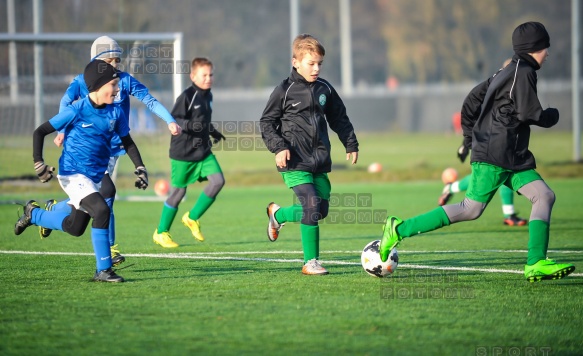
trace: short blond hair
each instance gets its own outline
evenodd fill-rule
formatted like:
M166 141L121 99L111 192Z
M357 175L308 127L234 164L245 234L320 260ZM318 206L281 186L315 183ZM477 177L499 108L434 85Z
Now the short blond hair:
M197 57L193 59L191 63L191 71L193 72L198 68L204 66L209 66L213 69L213 65L209 58L203 57Z
M303 56L308 53L315 53L323 57L325 56L325 50L322 44L313 36L309 34L299 34L294 40L292 46L292 57L298 60L302 60Z

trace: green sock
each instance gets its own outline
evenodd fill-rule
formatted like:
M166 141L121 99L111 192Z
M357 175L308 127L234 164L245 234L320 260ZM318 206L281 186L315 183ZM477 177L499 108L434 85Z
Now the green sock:
M189 218L193 220L199 220L200 218L214 202L216 198L210 198L203 192L202 191L194 206L190 211L189 214Z
M414 235L431 231L441 228L441 227L450 225L449 218L442 207L439 207L426 213L403 221L396 229L398 234L403 237L410 237Z
M459 191L465 191L468 189L471 178L471 175L468 175L459 181Z
M278 223L293 222L298 222L301 220L303 212L302 206L300 204L296 204L291 206L286 207L282 207L274 214L276 219Z
M499 189L499 193L502 201L503 211L503 213L505 217L509 217L511 214L508 213L508 211L514 211L514 205L513 203L514 193L511 189L504 185L502 185Z
M528 245L527 264L532 265L541 260L546 259L546 255L548 247L549 239L550 223L540 220L531 220L529 223L529 238Z
M304 254L304 263L310 260L315 258L319 258L319 225L310 225L300 224L301 237L303 250Z
M178 208L173 208L165 204L164 204L159 224L157 229L158 233L167 232L169 231L175 217L177 213Z

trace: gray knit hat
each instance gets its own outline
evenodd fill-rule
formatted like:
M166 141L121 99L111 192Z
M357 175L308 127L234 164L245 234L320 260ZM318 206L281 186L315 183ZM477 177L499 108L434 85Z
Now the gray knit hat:
M108 36L101 36L94 41L91 47L91 60L99 59L114 58L121 58L122 50L121 48L115 40Z

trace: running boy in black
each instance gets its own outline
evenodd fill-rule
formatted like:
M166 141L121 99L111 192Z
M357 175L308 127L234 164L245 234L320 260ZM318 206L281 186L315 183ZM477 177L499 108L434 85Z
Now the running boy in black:
M346 160L352 158L352 164L356 164L358 157L358 142L344 104L330 83L318 77L326 50L317 39L310 35L304 34L296 37L293 43L292 73L271 94L260 121L263 139L268 149L275 154L275 163L287 187L294 190L300 204L283 207L271 202L266 209L269 220L267 232L269 240L274 241L278 238L279 231L286 222L300 222L301 235L304 254L304 266L301 272L308 275L319 275L329 273L319 264L319 231L318 220L326 218L328 211L331 188L327 173L331 171L330 144L328 133L328 125L336 133L346 149Z
M182 135L172 136L170 148L171 172L171 192L164 205L159 224L153 235L154 242L162 247L169 248L178 247L177 243L172 240L169 230L177 213L178 206L185 195L188 185L208 180L209 182L200 195L193 208L182 216L182 222L191 232L194 238L199 241L205 241L201 231L199 219L214 202L225 182L221 168L211 150L210 136L217 142L225 137L211 125L212 103L213 63L206 58L196 58L192 60L190 78L193 84L183 92L177 99L171 114L176 120L179 126L183 128Z
M510 64L472 90L464 102L464 109L472 111L473 115L462 115L464 142L457 152L462 161L471 150L472 177L464 201L458 204L447 205L404 221L390 215L385 226L380 248L381 259L385 262L390 252L403 238L430 231L458 222L478 219L500 186L505 185L529 199L532 204L529 226L529 236L527 262L525 266L525 278L532 282L541 280L562 278L574 271L575 267L571 264L559 264L547 258L551 212L556 196L536 171L534 155L529 151L530 125L548 128L554 126L559 120L558 109L548 108L543 110L537 96L537 73L547 58L550 45L550 37L544 26L537 22L527 22L517 27L513 32L512 41L515 53Z

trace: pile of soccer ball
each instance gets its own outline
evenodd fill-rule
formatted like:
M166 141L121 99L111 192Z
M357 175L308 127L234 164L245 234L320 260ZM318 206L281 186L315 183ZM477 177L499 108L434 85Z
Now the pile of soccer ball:
M396 248L394 248L390 251L389 256L386 262L382 262L379 254L380 240L376 240L367 244L364 248L361 254L361 262L362 266L367 273L372 276L382 278L395 272L398 265L398 254Z

